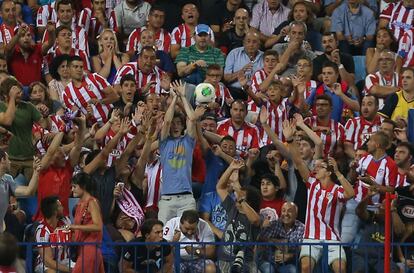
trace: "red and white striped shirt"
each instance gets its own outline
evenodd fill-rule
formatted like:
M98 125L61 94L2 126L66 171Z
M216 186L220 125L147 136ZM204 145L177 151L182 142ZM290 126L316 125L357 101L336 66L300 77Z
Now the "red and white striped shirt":
M306 186L308 190L307 211L306 216L304 237L305 239L328 240L333 240L340 241L339 222L342 208L346 200L344 196L344 187L332 183L329 187L324 188L321 182L311 175L306 182Z
M218 122L217 133L222 136L230 135L235 140L237 153L242 157L246 156L249 149L254 148L259 148L258 128L254 125L248 122L244 122L240 129L236 129L233 125L231 117L220 122Z
M413 27L414 13L414 9L407 8L403 5L403 1L397 1L399 2L389 4L386 9L383 10L380 16L380 19L385 19L389 21L388 27L391 29L397 41L401 39L401 38L405 32Z
M321 139L324 145L323 153L325 157L329 155L333 155L336 149L338 143L343 143L345 136L345 131L343 125L331 119L328 126L322 126L318 121L317 116L313 116L305 119L304 121ZM319 129L319 127L327 127L327 131Z
M109 155L107 161L107 166L110 167L112 166L115 160L120 158L121 154L125 151L126 147L136 134L137 133L137 129L135 126L131 126L130 130L129 131L125 136L121 138L117 145L112 151ZM104 145L100 148L102 148L107 145L110 140L116 135L116 132L111 129L109 129L104 139Z
M278 138L282 141L284 141L284 136L282 130L282 125L284 120L288 119L290 108L288 98L283 98L277 106L274 102L268 101L263 104L266 108L268 112L268 119L267 123ZM260 146L270 145L272 141L263 128L261 128L259 137L260 141Z
M174 45L176 44L181 46L182 47L190 47L190 46L195 44L195 41L190 29L186 24L182 24L174 28L171 34L171 44ZM211 41L214 43L214 32L209 27L209 33Z
M19 25L14 26L16 27L12 27L5 25L3 22L0 26L0 43L9 44L12 39L14 36L16 32L19 27Z
M41 221L37 227L35 233L35 238L36 242L41 243L50 243L50 234L54 233L55 229L48 224L45 220L41 220ZM69 260L69 247L55 247L53 258L59 257L55 261L60 264L64 263L64 262ZM42 255L43 256L42 250L40 250L35 263L36 267L41 267L43 263ZM63 218L58 221L57 228L62 227L71 223L68 218ZM42 248L47 247L47 245L38 245L38 248Z
M89 8L86 8L81 11L78 22L78 26L84 29L89 37L97 38L95 37L100 34L104 28L94 15L93 11ZM114 11L108 12L110 11L106 10L106 17L108 20L108 27L116 32L117 32L117 27L116 23L115 12Z
M410 185L410 183L408 183L407 179L407 175L405 174L401 174L403 173L398 172L397 176L397 180L396 187L405 187Z
M154 68L149 74L146 74L139 69L137 62L129 62L121 67L117 72L113 84L115 85L120 84L121 78L125 75L130 74L134 75L136 79L137 89L141 90L145 87L147 83L154 82L157 83L151 87L149 91L151 93L155 93L159 94L162 93L161 82L162 77L164 73L161 69L156 66Z
M376 73L368 75L365 80L365 86L363 91L363 95L365 96L369 94L371 90L374 85L382 86L395 87L401 87L401 81L399 76L397 72L395 72L391 75L382 75L378 70ZM378 98L379 100L379 109L383 109L382 108L384 104L384 98Z
M369 138L372 134L378 131L382 122L384 118L378 114L371 123L362 116L349 119L345 125L345 141L354 144L354 150L356 150L364 144Z
M44 56L42 69L45 75L46 74L50 73L49 70L49 66L55 57L63 54L58 46L53 49L49 50L48 55ZM71 56L80 56L83 62L83 67L85 71L91 71L91 66L86 52L78 49L72 48L71 49L68 55Z
M397 182L397 178L398 170L396 164L392 158L386 155L377 161L373 157L370 153L360 159L358 168L356 170L357 174L361 176L368 176L372 177L375 182L379 185L390 187L395 187ZM369 186L363 182L358 180L355 185L355 200L360 201L367 195ZM382 202L383 198L383 194L380 195L382 196L376 195L372 197L372 202L377 203Z
M63 100L67 108L73 110L74 107L78 108L83 114L87 114L86 108L91 105L94 117L94 121L106 123L110 111L113 107L112 104L102 104L98 103L95 105L89 103L91 99L96 99L101 100L105 98L105 94L103 90L111 86L110 85L105 78L96 73L86 75L83 79L80 87L78 88L74 86L73 82L70 82L66 87L63 94Z
M76 23L72 23L72 28L71 26L72 32L72 48L78 49L84 51L89 55L88 39L87 35L84 29L76 25ZM42 43L44 43L49 40L47 39L49 38L48 31L45 31L42 39ZM48 51L50 51L54 50L52 48L56 47L57 45L55 41L55 45ZM60 22L61 21L57 22L56 27L60 27Z
M260 84L268 77L268 73L266 73L264 69L259 69L261 70L256 71L253 76L252 79L251 88L252 86L252 91L256 94L261 91L260 88Z
M399 41L398 56L400 56L403 60L403 67L412 67L414 64L414 51L413 47L414 43L414 33L412 29L410 29L405 32L402 37Z
M38 27L46 27L49 20L55 23L56 23L58 19L57 18L57 13L54 8L55 8L55 6L56 2L53 2L53 3L41 6L38 10L37 12L36 25Z
M171 34L165 30L164 29L160 29L157 33L153 34L155 35L155 45L159 51L160 50L164 51L167 53L171 52L170 51L171 41ZM132 32L129 36L127 46L126 44L126 49L127 53L129 51L140 52L140 51L142 47L140 40L141 42L141 35L142 31L146 30L148 28L144 26L145 27L138 28L133 31Z
M229 90L223 83L219 82L217 86L215 86L215 90L216 98L215 102L217 102L220 106L215 112L218 118L222 118L226 116L224 104L225 106L226 102L226 101L233 98Z
M32 134L34 138L39 140L35 143L35 147L37 151L40 155L44 155L46 152L50 144L46 142L43 141L43 136L44 136L50 133L56 133L62 130L65 125L60 116L56 115L51 115L50 118L50 128L44 128L38 123L34 123L32 127Z
M159 158L156 159L156 160L151 163L146 164L145 173L148 182L147 200L146 209L158 209L158 204L160 197L161 188L162 182L162 170Z

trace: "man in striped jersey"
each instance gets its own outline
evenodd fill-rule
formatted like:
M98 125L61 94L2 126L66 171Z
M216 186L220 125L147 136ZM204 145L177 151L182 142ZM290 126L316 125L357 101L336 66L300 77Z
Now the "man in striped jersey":
M181 48L190 46L195 44L195 29L199 22L199 11L196 5L190 3L186 3L182 8L182 13L181 17L184 23L174 28L171 35L171 56L174 60L176 58ZM214 33L210 27L208 33L210 36L211 41L214 45Z
M156 66L156 53L155 49L151 46L144 46L139 55L138 60L134 62L130 62L122 66L117 72L113 83L116 90L121 90L120 84L122 77L127 74L131 74L135 76L137 88L140 96L148 92L151 93L155 93L159 94L168 90L170 86L170 80L168 76L161 69Z
M355 157L356 150L364 144L369 138L372 134L379 130L383 119L380 115L377 114L378 110L378 98L374 97L371 93L362 98L361 107L361 116L349 119L345 125L345 139L344 146L345 152L348 157L352 159Z
M399 74L395 70L395 66L396 60L395 53L388 51L384 51L380 53L378 62L379 70L372 74L367 75L365 82L365 87L363 91L363 95L372 94L379 98L379 107L377 110L382 108L384 104L384 100L390 95L396 92L400 89L402 83Z
M373 186L377 189L379 194L375 195L371 198L371 202L376 203L382 202L385 193L393 191L396 185L398 170L396 163L391 157L386 154L386 150L389 145L389 137L384 133L380 131L372 135L367 143L368 154L361 158L356 169L357 170L351 169L350 176L352 178L357 178L357 182L355 184L356 201L361 201L368 193L368 189Z
M285 121L283 125L283 131L290 150L291 156L308 190L308 196L307 211L305 225L304 243L320 243L321 241L331 243L338 243L341 239L339 233L339 220L342 208L345 202L354 196L354 191L351 184L348 181L339 171L336 163L334 159L323 160L319 159L315 161L314 175L308 168L305 162L301 157L296 143L293 138L296 132L296 122ZM322 254L322 247L313 245L304 245L301 249L300 257L301 271L303 273L313 272L312 271ZM332 268L335 273L342 272L346 272L346 257L343 248L339 246L328 246L328 263Z
M378 28L390 28L394 34L394 37L399 41L404 34L404 33L412 28L412 24L414 17L414 2L410 0L404 0L393 3L390 3L387 8L383 10L380 16L379 24Z
M35 235L36 242L41 243L47 243L51 242L51 234L57 234L55 229L62 228L66 225L70 224L70 220L63 215L63 207L57 196L51 196L41 199L41 210L44 217L36 228ZM38 254L35 265L35 272L38 273L44 272L48 273L55 272L70 272L70 264L72 267L76 264L70 261L68 250L68 247L58 247L54 246L53 248L49 245L38 245Z
M259 148L259 141L258 130L256 126L252 124L244 121L247 113L246 106L244 102L240 100L236 100L231 104L231 108L230 112L231 118L226 119L218 123L217 134L224 136L228 135L232 136L236 143L236 149L238 154L242 157L247 156L247 151L252 148Z
M342 151L342 144L345 138L345 133L343 125L330 118L330 114L332 111L332 102L331 97L325 94L317 96L315 100L316 111L316 115L306 118L305 122L312 130L316 132L318 136L322 139L324 145L323 154L325 156L334 156L337 152Z
M132 57L135 53L140 51L141 35L144 30L149 30L154 34L155 38L155 45L158 50L162 50L167 53L171 52L170 51L171 41L171 34L161 27L164 25L165 17L165 10L157 6L152 6L149 12L147 25L143 27L135 29L129 36L128 41L126 48L127 53Z
M63 94L63 99L66 107L73 111L80 110L92 123L97 122L105 123L108 118L109 112L113 107L111 103L117 101L119 98L112 86L103 77L96 73L90 74L86 76L83 75L83 62L80 56L73 56L69 62L69 65L72 82L67 85Z
M396 151L394 156L394 160L398 168L398 171L396 187L404 187L409 185L409 184L407 180L410 168L412 165L414 150L412 145L408 142L401 142L396 146Z

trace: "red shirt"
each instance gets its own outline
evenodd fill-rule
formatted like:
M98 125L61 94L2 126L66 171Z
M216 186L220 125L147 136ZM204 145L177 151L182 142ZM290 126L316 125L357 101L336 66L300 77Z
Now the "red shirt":
M273 221L278 220L281 215L281 213L282 207L285 202L285 200L281 199L277 199L268 201L266 200L262 200L260 207L260 215L264 217L264 219L266 219L270 221Z
M206 172L206 164L203 157L201 148L200 144L196 143L193 153L192 175L192 181L202 183L204 183Z
M13 53L12 57L9 62L9 68L11 72L16 78L20 82L25 86L29 86L33 82L37 81L41 81L42 61L43 61L42 48L42 44L37 44L32 47L32 51L26 60L23 55L19 46L16 47Z
M0 266L0 273L17 273L17 270L13 267Z
M62 203L64 210L64 215L67 216L69 215L69 197L71 193L71 180L73 172L73 168L69 160L67 160L64 168L57 168L53 166L49 166L47 169L42 171L39 176L39 183L37 197L38 195L38 205L37 212L34 217L34 220L41 220L43 217L40 210L40 203L43 198L50 196L58 196L61 203Z

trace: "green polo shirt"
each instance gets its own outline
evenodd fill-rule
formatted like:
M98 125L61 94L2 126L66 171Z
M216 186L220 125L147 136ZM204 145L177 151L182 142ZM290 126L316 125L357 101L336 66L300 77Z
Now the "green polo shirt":
M15 117L11 126L5 126L9 131L13 133L13 136L10 141L8 149L8 152L10 159L21 160L28 160L32 159L35 153L34 146L32 142L32 129L33 123L38 121L41 119L41 115L37 109L30 103L21 101L17 106L15 114ZM0 101L0 112L5 112L7 109L7 105Z
M180 49L178 56L176 58L175 63L183 62L187 64L194 62L198 60L204 60L208 65L213 64L217 64L224 68L225 60L224 56L219 49L209 46L207 47L206 51L202 52L198 51L195 45ZM205 77L206 69L203 67L202 72L203 77Z

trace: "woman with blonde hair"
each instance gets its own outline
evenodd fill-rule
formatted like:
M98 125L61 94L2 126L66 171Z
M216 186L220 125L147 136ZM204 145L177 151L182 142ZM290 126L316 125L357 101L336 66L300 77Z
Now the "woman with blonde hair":
M129 57L126 53L121 53L119 50L118 44L115 32L111 29L104 29L98 37L99 54L92 57L92 65L93 71L99 74L108 80L108 82L112 84L116 73L118 69L129 61Z

